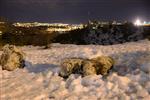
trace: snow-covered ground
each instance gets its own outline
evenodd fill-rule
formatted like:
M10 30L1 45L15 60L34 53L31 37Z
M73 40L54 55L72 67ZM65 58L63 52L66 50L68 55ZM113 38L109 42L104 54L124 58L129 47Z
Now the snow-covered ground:
M52 47L49 49L44 49L41 47L36 47L30 46L20 47L26 54L26 67L23 69L18 69L14 71L10 72L5 70L0 69L0 92L1 100L98 100L150 100L150 41L146 40L137 42L133 42L122 44L106 46L96 45L72 45L52 44ZM107 77L102 77L101 75L97 75L82 77L79 75L72 75L66 80L58 76L60 62L65 58L74 57L91 58L96 57L103 55L108 55L114 58L116 62L114 67ZM0 54L2 53L0 50Z

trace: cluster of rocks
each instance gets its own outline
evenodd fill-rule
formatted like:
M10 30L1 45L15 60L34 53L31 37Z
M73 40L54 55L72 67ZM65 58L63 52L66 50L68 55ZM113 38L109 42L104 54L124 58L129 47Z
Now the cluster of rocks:
M144 27L136 27L131 23L126 23L119 25L111 25L113 24L104 25L96 23L93 22L91 25L91 22L88 26L88 33L84 35L84 38L83 38L87 45L88 44L95 44L108 45L122 43L133 41L136 41L144 39L147 34L145 33L144 32Z
M66 59L62 62L61 67L60 76L61 76L65 78L72 74L81 74L82 76L93 75L95 74L96 76L96 74L107 75L107 74L111 68L112 68L114 64L114 60L111 57L107 56L101 56L94 58L90 59L76 58L70 58Z
M90 59L76 58L68 58L64 60L61 64L61 69L59 75L65 78L66 78L72 74L81 74L83 76L98 74L105 75L107 74L114 64L114 60L110 57L106 56L98 56L100 57ZM3 52L0 58L0 65L1 65L3 70L13 71L14 70L18 68L24 68L25 66L25 55L23 51L13 45L7 45L3 47Z

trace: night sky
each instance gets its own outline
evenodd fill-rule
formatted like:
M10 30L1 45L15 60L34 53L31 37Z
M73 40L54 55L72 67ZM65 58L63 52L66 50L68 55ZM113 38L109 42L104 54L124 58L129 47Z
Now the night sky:
M141 18L141 19L149 21L150 19L150 0L0 0L0 16L6 18L11 21L28 22L35 22L33 21L42 22L55 22L74 23L78 23L87 22L89 18L90 19L103 20L116 20L120 21L127 20L132 21L136 18Z

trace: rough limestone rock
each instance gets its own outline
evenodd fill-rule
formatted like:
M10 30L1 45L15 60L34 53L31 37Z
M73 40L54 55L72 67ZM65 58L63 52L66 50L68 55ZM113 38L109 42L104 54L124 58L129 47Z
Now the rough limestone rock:
M64 60L61 64L60 76L65 77L63 78L67 78L69 75L74 74L81 74L83 76L92 75L96 74L107 75L107 74L112 67L114 63L114 61L111 57L105 56L98 56L100 57L90 59L76 58L69 58Z
M0 58L0 65L1 65L3 70L13 71L14 70L18 68L23 68L25 65L24 55L25 55L21 50L17 48L13 45L5 45L2 50L3 50L3 52Z
M87 60L83 61L83 66L82 64L83 68L83 76L91 75L98 74L99 74L99 71L102 66L101 65L99 62L92 60Z
M78 74L82 74L82 64L84 59L80 58L69 58L65 59L61 64L61 68L60 75L61 76L65 78L74 73Z
M113 66L115 62L116 61L112 60L114 59L108 56L100 56L98 57L90 59L93 60L99 63L100 64L100 68L98 65L97 67L99 68L97 68L99 72L97 73L99 74L106 75L110 69L112 69Z

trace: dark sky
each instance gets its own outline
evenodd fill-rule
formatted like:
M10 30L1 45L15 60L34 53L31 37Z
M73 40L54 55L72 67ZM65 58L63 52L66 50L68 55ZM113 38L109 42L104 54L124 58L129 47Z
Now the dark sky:
M132 21L134 19L138 17L143 19L146 20L150 20L150 0L0 0L0 16L4 17L11 21L31 22L37 21L40 22L57 22L76 23L85 22L89 19L109 20L128 20Z

